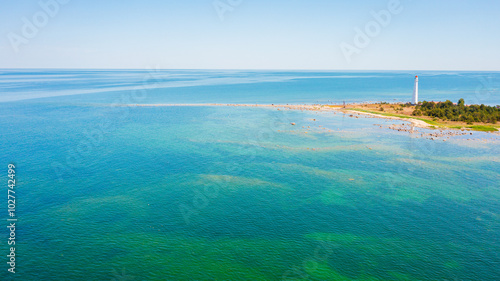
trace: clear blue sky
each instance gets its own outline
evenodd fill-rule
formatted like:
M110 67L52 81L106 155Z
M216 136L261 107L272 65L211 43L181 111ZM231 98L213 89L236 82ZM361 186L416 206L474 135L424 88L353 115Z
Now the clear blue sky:
M310 0L220 0L220 3L235 3L230 11L226 11L222 20L213 5L214 0L136 0L71 0L62 6L43 24L43 13L47 14L38 3L51 0L0 0L0 68L151 68L230 69L321 69L342 70L346 69L375 70L500 70L500 37L497 32L500 27L500 1L496 0L412 0L401 0L402 12L393 15L390 23L379 30L374 37L347 60L340 46L343 42L355 47L356 28L365 29L373 19L371 11L387 10L389 0L360 0L356 1ZM38 15L39 31L23 34L23 17L32 22L34 15ZM11 42L17 42L18 53Z

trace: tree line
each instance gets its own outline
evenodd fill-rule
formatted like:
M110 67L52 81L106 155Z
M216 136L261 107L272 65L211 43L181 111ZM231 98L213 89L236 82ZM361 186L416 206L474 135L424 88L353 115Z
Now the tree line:
M497 121L500 121L500 106L487 106L483 104L479 105L465 105L464 99L460 99L457 104L453 104L450 100L443 102L430 102L424 101L420 104L416 106L412 114L415 116L426 116L438 118L442 120L457 121L461 121L470 124L474 122L479 122L496 124Z

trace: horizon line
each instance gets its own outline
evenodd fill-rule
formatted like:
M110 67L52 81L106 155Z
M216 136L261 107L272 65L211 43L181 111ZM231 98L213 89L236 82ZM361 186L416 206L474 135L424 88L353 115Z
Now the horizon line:
M203 71L323 71L327 72L342 71L348 72L351 71L355 72L364 71L414 71L439 72L443 72L445 71L452 72L500 72L500 70L457 70L443 69L439 70L419 69L280 69L278 68L274 69L268 68L270 69L248 68L249 69L241 68L159 68L155 70L189 70L196 71L194 70ZM0 67L0 70L67 70L150 70L153 68L76 68L42 67L16 67L4 68Z

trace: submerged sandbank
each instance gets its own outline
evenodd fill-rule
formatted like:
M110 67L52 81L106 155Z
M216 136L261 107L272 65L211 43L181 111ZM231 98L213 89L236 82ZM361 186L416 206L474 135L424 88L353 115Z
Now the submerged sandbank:
M200 104L125 104L120 106L141 107L198 107L202 106L211 107L215 106L220 107L224 106L231 107L251 107L274 108L278 110L304 110L322 112L326 112L330 111L335 112L340 112L345 114L349 114L349 117L354 117L354 114L368 116L373 118L390 119L410 122L415 127L427 129L433 129L459 131L464 131L475 130L473 127L462 124L452 126L448 126L445 124L439 124L430 120L426 120L405 114L391 114L371 112L371 111L361 109L359 108L377 104L368 104L364 103L358 104L339 105L323 104L234 104L212 103L202 103ZM492 132L497 134L500 132L498 131Z

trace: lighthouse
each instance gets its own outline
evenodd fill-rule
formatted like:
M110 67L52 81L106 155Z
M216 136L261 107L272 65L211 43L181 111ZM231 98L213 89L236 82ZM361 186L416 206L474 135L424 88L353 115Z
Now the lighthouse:
M415 76L414 92L413 93L412 104L414 104L414 105L418 104L418 76Z

